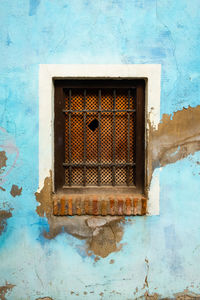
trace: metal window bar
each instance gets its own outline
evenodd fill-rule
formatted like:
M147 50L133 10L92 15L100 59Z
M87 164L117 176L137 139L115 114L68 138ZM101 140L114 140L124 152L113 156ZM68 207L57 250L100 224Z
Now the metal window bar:
M112 148L113 152L113 159L112 176L112 185L114 186L116 185L115 170L116 170L115 167L115 163L116 147L116 118L115 110L116 108L116 91L114 88L113 93L113 150Z
M83 186L86 186L86 177L87 167L98 167L98 186L101 186L101 168L104 167L108 168L112 168L112 185L115 186L116 184L116 167L126 167L126 183L128 187L130 184L130 168L135 166L137 164L134 162L130 163L130 114L136 112L136 109L130 109L130 105L131 93L129 88L128 91L128 109L116 109L116 89L113 89L113 110L102 110L101 105L102 90L98 89L98 110L87 110L86 107L86 95L87 91L84 88L83 106L83 110L71 110L72 94L72 89L69 89L69 97L68 110L64 109L62 111L68 116L69 120L69 126L68 130L69 138L68 136L69 154L69 163L63 163L63 166L69 168L69 186L73 185L72 184L72 168L77 167L83 168ZM71 135L71 113L83 113L83 137L84 141L83 146L83 163L72 163ZM98 113L99 130L98 135L98 163L87 163L87 138L86 123L87 113ZM112 145L112 163L102 163L101 160L101 118L102 113L112 113L112 119L113 127L112 134L113 132ZM116 113L127 113L127 159L127 163L116 163Z
M114 113L112 112L119 113L137 112L136 111L135 109L121 110L116 109L114 110L115 109L111 110L86 110L88 109L80 110L67 110L63 109L63 111L62 109L63 113L85 113L83 112L90 113L100 112L103 113Z
M84 123L84 153L83 162L86 163L86 112L82 113L85 115L83 115L84 119L83 121ZM86 186L86 165L84 165L83 181L83 185ZM84 110L86 110L86 89L84 89Z
M99 89L98 99L99 101L99 108L98 117L99 125L98 142L98 163L101 164L101 89ZM98 186L102 185L101 184L101 165L99 165L98 168Z
M127 121L128 123L127 130L128 128L127 132L128 130L127 145L128 143L127 147L128 148L127 151L128 149L127 157L127 161L129 164L130 160L130 112L129 114L130 106L130 88L128 91L128 107L127 116L128 120ZM127 169L127 186L129 186L130 176L130 168L128 164Z
M72 162L71 157L71 88L69 91L69 111L70 109L69 114L69 126L68 130L69 138L68 136L69 150L69 162L71 165L71 160ZM69 169L69 186L73 185L72 184L72 167L70 164Z

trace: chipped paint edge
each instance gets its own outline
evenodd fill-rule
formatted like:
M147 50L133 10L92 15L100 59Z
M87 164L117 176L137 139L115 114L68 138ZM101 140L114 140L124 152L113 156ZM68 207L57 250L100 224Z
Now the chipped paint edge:
M147 109L146 114L146 131L145 146L147 155L145 171L146 175L145 178L147 178L149 165L150 164L148 152L149 152L149 138L147 117L153 127L157 128L160 121L160 95L161 73L161 64L143 64L95 65L81 64L83 65L51 64L40 64L39 69L39 187L38 192L42 189L45 178L49 176L49 170L52 170L52 174L54 179L54 132L53 128L54 118L54 88L53 79L83 78L121 78L144 79L146 80L145 101L145 105ZM149 215L159 215L159 172L153 174L153 176L148 195L149 200L147 210Z

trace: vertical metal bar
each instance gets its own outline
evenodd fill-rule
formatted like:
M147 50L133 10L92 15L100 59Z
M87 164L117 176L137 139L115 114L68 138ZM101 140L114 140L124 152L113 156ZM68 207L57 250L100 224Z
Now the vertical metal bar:
M85 113L86 107L86 89L84 89L84 111L83 115L84 131L84 154L83 161L85 165L86 162L86 111ZM86 166L84 165L83 182L84 187L86 184Z
M127 151L128 149L127 158L127 162L130 163L130 111L129 113L130 107L130 88L128 91L128 112L127 116L128 120L127 119L128 125L128 135L127 140L128 144ZM130 176L130 167L128 164L127 169L127 186L129 186Z
M71 89L69 89L69 124L68 131L69 136L68 138L69 148L68 152L69 150L69 163L71 164L72 157L71 152ZM69 166L69 186L71 186L72 182L72 168L73 167Z
M98 115L99 127L98 142L98 162L100 165L101 161L101 89L99 89L99 104ZM98 186L102 185L101 184L101 166L98 166Z
M116 147L116 111L115 113L116 107L116 91L114 88L113 95L113 160L112 177L112 185L114 186L116 185L115 176L116 169L115 166Z

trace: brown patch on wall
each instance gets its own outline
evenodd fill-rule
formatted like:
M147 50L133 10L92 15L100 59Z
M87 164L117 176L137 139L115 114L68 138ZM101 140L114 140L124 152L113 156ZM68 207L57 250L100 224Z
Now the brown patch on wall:
M184 290L183 292L174 294L175 298L173 299L180 300L198 300L200 299L200 295L197 294L189 291L188 289Z
M148 180L147 185L149 186L151 179L152 174L154 169L177 161L186 157L191 154L194 154L195 152L200 150L200 105L194 108L189 107L176 112L172 115L164 114L162 119L156 131L150 124L149 135L149 141L150 147L149 152L150 166L150 170L148 170Z
M15 287L15 285L10 284L6 282L6 285L4 286L0 286L0 299L2 300L6 300L6 299L5 295Z
M121 250L122 245L119 244L122 238L123 234L123 229L122 225L123 217L113 217L109 216L103 217L78 216L72 217L64 216L66 217L58 217L52 216L48 217L49 225L49 232L43 232L44 237L50 239L54 238L63 231L79 239L84 239L86 242L86 252L89 255L93 254L100 257L107 257L110 253ZM92 218L92 224L90 223Z
M7 159L6 152L4 151L0 151L0 169L4 167L6 167L6 163Z
M13 184L11 189L10 193L13 197L20 196L22 191L22 187L20 188L16 185Z
M37 212L39 216L43 217L46 215L47 217L51 216L53 208L52 193L52 171L50 171L50 176L45 178L44 183L44 185L40 192L37 192L35 193L36 199L40 204L41 205L37 206L36 211Z
M186 290L182 291L184 292L174 294L174 297L161 297L158 293L150 294L147 292L142 296L135 299L155 300L198 300L200 299L200 295L197 294L189 291L187 288Z
M52 172L50 172L50 176L45 179L43 187L40 192L35 192L36 199L40 204L36 209L37 214L42 217L46 216L48 218L49 228L49 232L43 232L44 237L48 239L54 238L63 231L77 238L86 240L86 251L89 255L93 254L97 256L104 257L115 251L119 251L122 245L119 245L123 235L123 226L122 224L124 219L123 217L107 216L104 217L78 216L71 217L67 216L59 217L52 214L53 207L52 202Z
M12 213L9 211L4 210L0 210L0 236L6 228L7 224L7 219L11 217L12 217Z

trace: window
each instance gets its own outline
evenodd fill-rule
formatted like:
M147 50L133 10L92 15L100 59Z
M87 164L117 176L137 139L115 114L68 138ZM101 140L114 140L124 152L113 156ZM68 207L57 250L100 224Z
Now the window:
M55 92L54 147L54 180L55 186L54 215L89 214L135 214L136 207L140 205L144 214L146 210L146 200L144 196L144 163L145 155L144 150L145 108L144 94L145 86L144 80L99 80L95 79L91 80L55 80Z
M122 64L118 65L86 64L41 64L39 68L39 184L38 193L42 190L46 179L51 182L50 189L50 200L54 205L53 214L58 216L61 215L87 214L106 215L120 215L125 214L130 215L140 214L159 215L159 203L160 199L159 188L160 183L158 167L152 174L153 169L152 160L152 132L151 128L156 129L160 121L160 95L161 73L161 65L157 64ZM137 134L137 139L142 139L142 144L145 150L142 152L137 151L139 142L136 140L136 151L140 154L136 154L136 173L138 177L141 173L141 185L139 185L136 177L135 187L129 181L129 186L124 182L117 182L115 186L109 184L101 186L92 183L82 186L73 184L69 186L65 184L65 172L69 166L63 166L63 163L67 163L65 156L65 124L66 113L61 112L65 108L68 89L79 89L75 86L64 86L70 82L76 84L78 80L86 83L95 82L112 81L118 83L111 88L119 89L118 84L126 81L136 87L136 99L139 91L144 94L145 88L145 100L143 104L143 117L144 121L143 126L144 131L141 136ZM97 122L90 124L94 130L94 135L98 133L100 121L96 118ZM143 160L144 166L138 171L138 155L142 155L141 161ZM88 94L90 86L81 86L82 90L86 89ZM93 89L104 89L103 84ZM120 89L123 90L131 86L121 86ZM61 147L59 151L55 149L56 144ZM142 87L138 88L139 81L142 82ZM88 127L89 123L85 128L92 134ZM136 110L136 118L140 115ZM101 123L103 120L103 114L101 114ZM142 109L140 105L137 109ZM55 132L57 125L58 131ZM125 175L125 171L121 172Z

